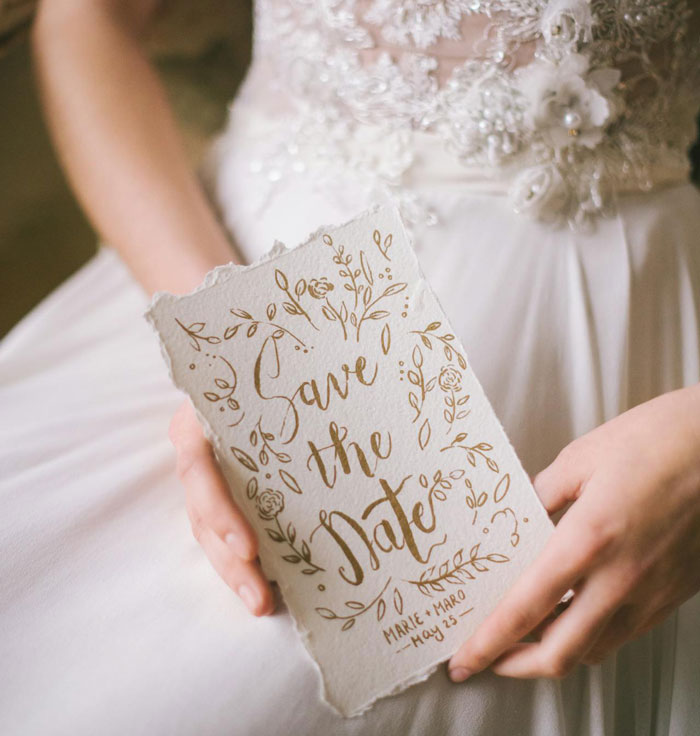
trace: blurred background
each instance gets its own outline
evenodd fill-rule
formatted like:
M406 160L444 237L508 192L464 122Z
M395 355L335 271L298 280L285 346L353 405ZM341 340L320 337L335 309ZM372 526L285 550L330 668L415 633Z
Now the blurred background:
M86 261L96 251L97 239L74 201L52 151L41 116L32 73L28 34L36 0L0 0L0 338L28 311ZM196 166L211 136L224 124L228 105L245 72L250 55L251 17L250 0L167 0L147 45L166 85L181 126L192 161ZM700 181L700 145L693 150L695 180Z
M73 198L54 155L40 111L33 75L28 37L36 0L0 0L0 338L29 310L95 253L98 240ZM164 82L182 129L190 157L196 166L211 136L224 124L228 105L249 64L252 21L250 0L165 0L147 46Z

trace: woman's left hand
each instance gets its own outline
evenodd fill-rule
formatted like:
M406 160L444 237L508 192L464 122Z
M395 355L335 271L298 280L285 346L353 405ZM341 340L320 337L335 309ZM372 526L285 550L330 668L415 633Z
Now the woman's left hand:
M540 556L522 576L472 637L465 642L448 664L451 678L458 682L488 667L500 675L519 678L564 677L579 663L598 663L619 646L649 630L700 589L700 384L663 395L634 408L567 445L551 465L536 476L533 484L550 515L570 504ZM557 604L570 589L575 592L571 604L558 616L552 617ZM536 641L520 642L527 634L535 634Z

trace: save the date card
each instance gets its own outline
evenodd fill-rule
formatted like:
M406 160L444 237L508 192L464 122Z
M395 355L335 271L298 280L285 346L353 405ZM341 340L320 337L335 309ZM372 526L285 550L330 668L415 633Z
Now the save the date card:
M381 698L424 678L471 634L545 544L552 526L469 364L469 358L422 274L396 210L375 209L344 225L321 228L305 243L289 251L278 244L266 259L247 267L231 265L215 269L197 291L184 297L158 294L147 315L158 332L174 383L190 396L228 480L235 500L258 532L263 570L278 583L307 648L321 672L325 699L344 715L356 715Z

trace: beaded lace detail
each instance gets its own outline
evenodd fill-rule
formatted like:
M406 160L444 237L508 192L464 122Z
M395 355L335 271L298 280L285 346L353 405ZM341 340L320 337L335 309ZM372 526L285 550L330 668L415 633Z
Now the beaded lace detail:
M687 149L694 135L694 116L700 104L700 43L690 29L694 18L687 0L292 0L257 0L254 60L240 103L279 108L279 134L268 137L266 155L254 165L272 181L312 165L317 171L352 170L393 191L403 205L413 208L412 218L431 215L421 211L419 200L403 183L414 162L412 132L434 133L454 158L466 167L477 167L484 176L506 180L513 209L540 219L581 227L613 208L616 191L652 188L657 171L687 171Z

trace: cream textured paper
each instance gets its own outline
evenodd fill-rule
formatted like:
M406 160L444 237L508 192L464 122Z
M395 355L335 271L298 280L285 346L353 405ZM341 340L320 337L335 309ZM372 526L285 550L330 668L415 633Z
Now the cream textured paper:
M340 227L323 227L293 251L277 246L267 259L248 267L226 266L213 271L200 289L183 298L161 293L155 298L147 316L158 331L174 382L191 397L239 505L260 534L260 556L267 574L277 580L304 641L321 672L326 700L344 715L356 715L380 698L424 678L469 636L546 542L552 526L468 363L467 357L422 274L396 210L376 209Z

